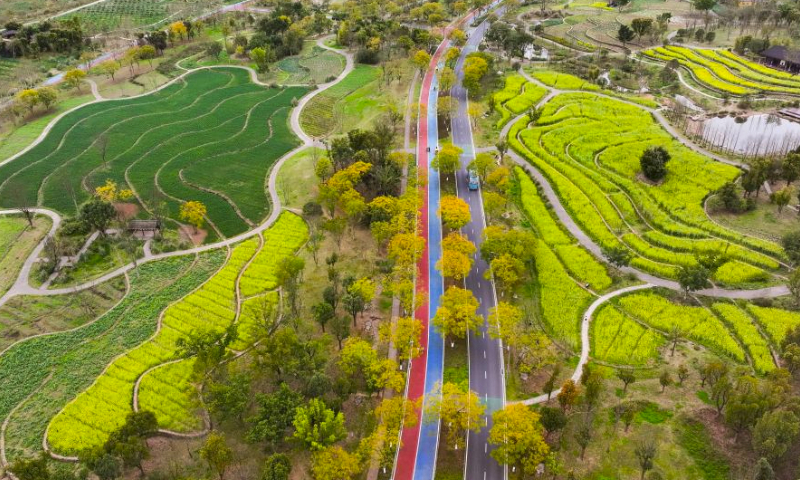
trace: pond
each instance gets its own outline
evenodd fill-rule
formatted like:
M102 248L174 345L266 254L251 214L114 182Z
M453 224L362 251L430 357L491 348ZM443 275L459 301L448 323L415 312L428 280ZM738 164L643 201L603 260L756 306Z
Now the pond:
M782 155L791 150L800 146L800 124L774 115L766 114L761 114L744 118L730 117L717 117L706 120L702 127L702 136L709 143L723 150L739 154L751 156L756 155Z

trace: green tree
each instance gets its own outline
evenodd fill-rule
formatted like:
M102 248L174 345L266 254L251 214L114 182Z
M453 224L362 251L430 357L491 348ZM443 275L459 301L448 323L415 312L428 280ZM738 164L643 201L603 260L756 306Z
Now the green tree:
M752 441L753 447L756 453L766 458L771 462L778 460L785 454L789 447L795 439L800 429L800 421L794 413L786 410L776 410L767 413L762 416L756 424L752 433Z
M200 458L206 462L211 470L215 472L220 480L224 478L225 473L233 461L233 452L227 444L224 436L214 431L212 431L208 436L205 442L199 451Z
M433 159L431 166L437 169L442 173L450 175L455 173L460 168L460 156L464 151L451 143L443 143Z
M705 29L708 30L708 27L710 15L710 11L715 8L719 0L692 0L693 5L696 10L704 12L704 17Z
M781 240L781 243L787 255L795 264L800 263L800 230L794 230L784 235Z
M654 182L659 182L666 176L667 172L666 166L671 157L668 151L664 148L660 146L649 147L645 150L640 158L640 165L643 173L646 178Z
M636 18L631 21L631 27L636 34L639 39L645 35L651 32L653 27L653 20L649 18Z
M664 370L659 377L659 382L661 386L661 392L663 393L664 392L666 387L670 386L673 382L672 376L671 375L668 370Z
M627 25L622 24L619 28L617 34L617 39L621 41L624 46L635 38L635 33L633 29Z
M255 48L250 51L250 59L255 63L257 68L259 72L263 73L269 71L269 64L275 60L275 55L271 48L267 46L268 47L259 47Z
M48 480L51 478L51 474L48 468L48 456L43 451L41 455L33 459L28 459L24 458L16 461L11 464L10 469L18 480Z
M274 393L266 394L257 394L255 398L258 407L254 416L247 420L251 426L246 435L247 439L252 442L264 442L272 446L277 445L285 439L289 428L292 424L298 407L302 405L302 396L293 390L285 383L281 383Z
M291 256L281 259L278 263L275 274L276 278L278 284L286 294L293 315L298 315L298 310L297 301L299 288L302 281L302 273L305 267L305 263L303 259L295 256Z
M618 246L604 247L602 249L602 254L613 266L619 269L629 265L633 255L629 249L622 245L616 245Z
M542 435L542 428L539 415L528 407L519 403L507 405L493 414L493 425L489 433L489 442L496 447L490 455L501 464L515 466L520 472L520 478L525 478L525 474L531 474L547 457L549 453L549 448Z
M473 161L469 164L468 168L475 171L480 177L484 181L490 171L497 167L497 161L493 155L489 153L484 152L482 153L478 153Z
M349 336L350 332L350 321L347 317L341 316L337 316L332 319L331 325L331 329L333 334L338 341L338 345L340 350L342 349L342 341Z
M206 49L206 54L216 59L218 59L223 49L222 44L216 41L211 41L213 42L209 43Z
M292 466L288 456L279 452L278 454L274 454L268 457L262 471L261 480L289 480L289 476L291 472Z
M325 332L325 325L335 317L335 311L332 305L326 302L320 302L312 306L312 314L315 320L320 326L323 332Z
M695 265L683 266L678 268L677 277L678 281L686 296L691 292L699 290L705 287L708 283L710 275L708 270L700 264Z
M777 206L778 214L781 214L783 209L789 204L793 195L793 191L790 187L786 187L774 192L770 196L770 202Z
M116 216L116 210L113 205L98 198L94 198L80 206L79 220L85 224L90 229L94 231L98 231L102 237L106 237L106 230L109 226Z
M208 409L218 417L224 420L229 419L236 419L241 421L249 403L250 397L250 387L251 379L249 375L245 373L237 373L220 382L212 381L203 389L204 395L204 402Z
M773 470L770 464L765 457L761 457L756 466L756 472L753 480L775 480L775 475Z
M300 441L309 449L313 451L320 451L342 439L346 436L343 412L336 413L325 405L321 399L311 399L306 405L297 408L293 423L295 430L294 437Z
M623 390L623 394L626 393L629 384L633 383L637 380L633 369L629 368L625 368L617 370L617 378L623 382L624 386Z
M37 89L38 97L40 103L44 105L45 110L50 110L53 105L57 102L58 98L58 92L55 88L49 87L42 87Z
M547 439L550 435L563 429L567 425L568 421L566 414L559 408L544 406L540 409L541 423L545 430L545 438Z

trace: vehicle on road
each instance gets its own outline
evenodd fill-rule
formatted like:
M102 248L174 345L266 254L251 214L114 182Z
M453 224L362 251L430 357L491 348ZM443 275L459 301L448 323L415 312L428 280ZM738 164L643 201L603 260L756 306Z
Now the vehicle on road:
M474 170L469 170L468 175L468 187L470 191L477 191L479 188L479 178L477 172Z

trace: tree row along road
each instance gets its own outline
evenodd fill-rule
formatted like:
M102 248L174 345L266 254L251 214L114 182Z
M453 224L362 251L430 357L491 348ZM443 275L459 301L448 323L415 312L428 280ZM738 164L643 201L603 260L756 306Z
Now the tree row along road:
M30 273L44 247L46 241L56 230L62 219L57 213L46 209L35 209L36 213L47 215L53 219L53 226L48 234L26 259L14 284L0 299L0 306L4 305L10 298L21 295L41 296L73 293L93 287L125 273L144 263L171 257L194 254L229 246L265 231L275 222L283 209L277 190L277 177L283 163L301 151L314 145L313 140L305 134L299 124L299 112L312 98L343 80L354 68L354 59L351 53L329 47L321 39L316 43L321 47L346 56L346 68L332 81L321 85L304 96L292 113L291 127L302 143L276 161L270 172L266 187L269 193L273 208L268 218L260 225L244 233L218 242L189 249L159 254L146 253L144 257L121 267L89 282L70 287L46 290L32 287L29 282ZM56 123L65 115L86 105L82 105L63 113L51 121L40 136L25 150L1 162L3 164L15 159L43 140ZM186 76L199 70L218 67L201 67L186 72L159 88L142 95L149 95L181 80ZM265 86L267 85L258 80L255 71L247 67L222 66L218 68L242 68L250 71L253 82ZM0 210L0 215L19 213L19 210Z
M489 432L492 426L492 414L505 406L505 377L502 341L489 336L489 310L496 305L496 295L493 282L485 277L490 265L477 253L473 268L464 281L465 287L471 291L479 302L478 312L485 320L478 333L468 332L469 387L479 398L487 410L479 432L468 431L467 436L465 471L465 480L502 480L505 476L505 468L490 456L494 448L488 442ZM468 40L455 64L456 84L450 91L451 98L459 103L451 121L453 143L464 151L460 159L460 167L456 175L457 194L469 205L471 220L462 228L462 232L479 250L483 240L482 233L486 225L481 190L469 191L467 165L476 158L470 118L468 111L468 92L463 86L465 58L468 54L477 51L488 28L488 22L484 21L469 33ZM497 10L498 15L502 15L502 7Z

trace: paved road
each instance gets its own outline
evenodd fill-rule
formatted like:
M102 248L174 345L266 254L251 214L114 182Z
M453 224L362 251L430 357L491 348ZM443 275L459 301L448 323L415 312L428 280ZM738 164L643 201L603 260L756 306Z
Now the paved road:
M478 313L485 318L479 334L470 333L468 338L469 350L469 388L475 392L486 407L486 416L483 428L477 433L469 432L467 441L465 479L470 480L502 480L505 476L505 468L489 455L493 449L488 443L489 431L492 425L492 413L503 408L505 401L505 392L503 350L502 342L488 336L489 309L496 305L496 296L493 283L484 277L489 267L480 254L476 252L474 267L465 280L465 285L480 302ZM463 67L466 55L477 50L488 27L488 22L484 22L469 32L469 39L455 65L457 81L451 92L453 99L459 102L459 107L451 122L453 143L462 149L461 166L456 176L458 196L467 202L470 208L471 220L461 232L480 249L483 238L482 233L486 225L481 192L468 190L467 166L475 157L475 152L466 91L462 84L464 75Z

